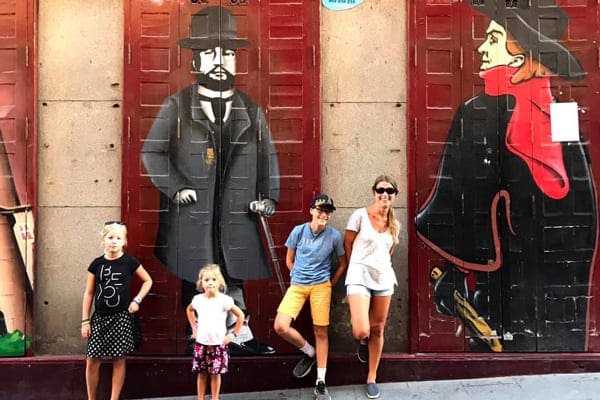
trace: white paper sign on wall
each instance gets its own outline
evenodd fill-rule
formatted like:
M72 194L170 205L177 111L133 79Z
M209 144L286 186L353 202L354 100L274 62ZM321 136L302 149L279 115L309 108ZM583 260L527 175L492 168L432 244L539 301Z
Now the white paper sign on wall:
M578 106L576 102L565 102L563 103L551 103L550 106L551 131L552 141L555 142L579 141Z
M325 8L336 11L341 11L350 9L362 4L364 0L322 0L322 3Z

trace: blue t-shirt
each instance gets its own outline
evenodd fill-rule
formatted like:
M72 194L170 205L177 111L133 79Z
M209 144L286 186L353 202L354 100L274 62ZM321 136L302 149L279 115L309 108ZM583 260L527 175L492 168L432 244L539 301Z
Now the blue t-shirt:
M295 249L295 254L294 267L291 272L291 283L299 285L312 285L322 283L328 281L331 275L332 259L332 255L340 256L345 254L342 236L336 229L328 226L323 231L316 235L310 230L310 223L306 223L294 227L286 241L285 246L290 249Z

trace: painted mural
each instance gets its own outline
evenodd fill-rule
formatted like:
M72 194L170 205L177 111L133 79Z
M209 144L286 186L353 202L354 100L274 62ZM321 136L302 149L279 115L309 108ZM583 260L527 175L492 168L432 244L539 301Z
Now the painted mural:
M313 133L319 129L318 75L306 49L314 47L314 26L318 26L318 13L303 1L292 4L217 1L199 2L129 0L126 40L133 56L126 61L125 126L131 133L124 140L124 176L123 218L130 229L130 251L137 256L152 276L155 284L140 318L145 340L138 352L146 354L190 354L194 344L185 311L196 292L199 268L211 262L221 265L229 294L245 315L243 327L229 348L233 356L264 356L295 350L273 331L273 318L289 278L285 270L285 240L292 228L306 218L306 208L319 184L318 153L319 136ZM302 316L299 325L310 329L310 319ZM231 315L227 324L232 328L235 320Z
M442 152L435 181L429 196L421 205L415 217L417 237L443 261L431 266L428 272L433 291L432 300L438 313L458 319L468 329L466 349L471 351L496 352L522 352L583 351L587 349L587 317L591 275L597 237L596 194L585 140L551 141L550 104L555 101L551 91L553 81L579 82L587 78L579 59L560 41L569 26L569 15L553 1L472 0L469 4L475 12L487 17L484 39L476 50L480 58L479 76L484 90L465 101L455 112Z
M230 295L246 314L244 328L231 345L232 351L253 354L272 354L275 349L254 339L249 323L243 281L270 278L271 272L259 230L258 213L268 217L274 214L279 195L279 173L277 156L264 112L260 106L244 92L234 87L236 71L236 51L250 43L245 39L238 37L236 19L225 7L211 6L202 9L192 16L188 38L180 39L177 44L193 53L192 67L197 82L166 99L149 132L142 150L142 161L155 186L161 193L161 209L168 210L160 216L155 255L172 272L182 280L182 304L187 306L195 295L199 266L214 263L221 265ZM232 318L228 325L233 326L236 320Z
M0 205L0 218L4 219L0 226L0 356L23 356L31 348L33 291L33 244L34 240L33 221L33 214L29 205L7 207ZM8 167L8 162L4 162L4 167ZM0 199L7 196L1 195ZM10 193L3 190L2 193Z
M33 85L28 85L33 79L31 72L27 70L27 60L23 56L26 52L25 47L31 44L28 33L34 22L26 17L30 6L22 7L25 3L17 5L16 2L0 2L0 13L2 20L0 27L0 37L2 41L0 52L0 357L23 356L31 352L33 296L34 281L33 266L34 227L33 210L34 189L32 184L35 173L33 159L33 132L29 131L28 120L31 116L30 99Z

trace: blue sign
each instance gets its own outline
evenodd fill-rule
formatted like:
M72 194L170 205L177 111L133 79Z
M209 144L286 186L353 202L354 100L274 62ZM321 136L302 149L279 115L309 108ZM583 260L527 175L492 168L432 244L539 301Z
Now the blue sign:
M321 0L324 7L331 10L338 11L347 10L355 7L363 3L364 0Z

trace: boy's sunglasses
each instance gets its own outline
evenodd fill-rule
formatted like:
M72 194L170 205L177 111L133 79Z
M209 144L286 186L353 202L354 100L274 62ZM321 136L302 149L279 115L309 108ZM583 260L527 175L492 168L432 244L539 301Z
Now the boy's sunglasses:
M323 214L330 215L333 211L333 210L329 208L313 207L318 213Z
M106 226L112 225L115 224L124 226L126 225L125 222L116 220L112 221L107 221L103 224Z
M386 193L389 195L396 194L397 192L397 190L395 188L391 187L385 188L381 187L377 187L373 190L377 193L380 194Z

